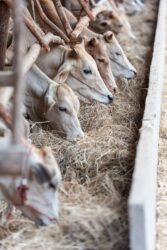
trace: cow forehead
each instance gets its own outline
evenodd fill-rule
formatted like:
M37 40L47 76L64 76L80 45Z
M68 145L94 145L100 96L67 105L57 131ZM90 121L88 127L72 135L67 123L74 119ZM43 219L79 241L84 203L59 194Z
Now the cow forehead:
M40 170L40 168L45 170L47 175L48 175L48 179L50 179L54 176L58 174L58 175L60 174L60 170L57 162L53 155L53 154L50 149L47 148L49 147L41 148L37 148L33 147L32 149L35 154L36 156L37 154L36 163L38 164L39 168Z
M70 87L69 88L66 84L62 84L58 87L57 92L57 96L58 102L66 102L68 106L69 104L70 106L74 104L76 99L76 96Z
M41 172L45 177L45 182L49 182L47 183L53 182L57 184L61 181L61 174L60 170L56 161L55 162L54 164L44 164L44 166L42 170L41 168Z
M79 44L78 43L75 47L76 50L79 56L79 59L81 59L85 61L85 62L89 62L87 61L89 60L93 61L93 59L85 49L83 45ZM82 60L77 60L80 61Z
M106 48L99 42L98 47L97 45L97 50L99 54L101 54L105 56L107 56Z

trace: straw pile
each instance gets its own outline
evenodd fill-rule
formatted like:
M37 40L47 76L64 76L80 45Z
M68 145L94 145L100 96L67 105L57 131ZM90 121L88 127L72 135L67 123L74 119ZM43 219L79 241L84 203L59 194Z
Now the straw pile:
M131 183L135 154L135 149L138 138L138 130L141 124L141 120L144 106L144 101L147 89L149 66L151 57L157 10L157 1L147 0L144 11L130 18L131 23L135 34L137 38L136 42L127 37L121 37L121 41L129 57L138 70L138 75L136 79L128 81L120 80L119 85L120 90L115 99L114 104L110 105L105 105L97 103L90 105L81 105L80 120L86 135L85 138L75 143L69 142L60 138L56 131L45 131L38 127L32 134L31 138L37 146L46 145L51 146L60 166L63 176L64 181L61 190L60 226L56 225L51 225L47 227L37 229L30 220L23 218L17 210L15 212L12 220L6 221L3 216L6 205L3 203L0 207L1 220L0 223L0 229L1 249L47 249L91 250L128 249L128 230L127 207L127 200Z

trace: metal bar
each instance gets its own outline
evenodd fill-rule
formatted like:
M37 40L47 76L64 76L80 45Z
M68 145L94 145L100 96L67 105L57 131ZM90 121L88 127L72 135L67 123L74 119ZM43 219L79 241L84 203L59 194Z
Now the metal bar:
M14 77L14 73L11 71L0 71L0 87L4 87L6 86L6 87L10 86L14 87L14 80L13 82Z
M23 162L24 163L27 152L25 148L25 147L19 145L15 146L17 145L10 146L12 145L6 145L6 147L3 145L0 150L0 175L9 175L9 174L13 176L21 174L22 166Z
M10 14L10 10L7 6L6 4L1 1L0 2L0 70L3 70L5 65L5 60L7 44L8 32L8 27Z
M23 44L23 4L22 0L13 0L13 9L14 29L15 44L14 53L14 80L15 86L14 90L13 111L13 134L12 143L17 144L19 143L22 135L21 131L23 131L22 127L23 123L22 114L23 92L24 88L24 77L22 64L23 52L24 51Z

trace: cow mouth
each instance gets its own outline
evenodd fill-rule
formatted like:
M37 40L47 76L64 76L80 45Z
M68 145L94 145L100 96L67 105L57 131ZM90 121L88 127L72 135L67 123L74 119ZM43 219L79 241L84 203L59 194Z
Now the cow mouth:
M35 216L36 218L35 217L35 222L37 226L45 226L51 223L55 223L54 222L58 224L59 224L58 218L56 217L52 217L41 211L34 207L30 205L27 205L27 206ZM47 221L48 223L45 222Z

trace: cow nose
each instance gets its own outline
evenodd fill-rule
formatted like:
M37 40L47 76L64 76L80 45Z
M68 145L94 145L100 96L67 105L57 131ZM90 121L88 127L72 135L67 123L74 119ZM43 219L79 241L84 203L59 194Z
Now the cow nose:
M113 97L110 95L108 95L109 102L112 102L113 101Z
M46 225L42 219L38 218L36 221L36 225L39 226L45 226Z
M135 77L137 74L137 72L133 70L132 71Z
M79 131L81 132L77 134L76 137L77 139L85 137L84 136L84 132L83 131Z
M67 140L74 141L79 140L77 139L82 139L84 136L84 132L83 131L79 131L78 133L68 135L67 138Z

